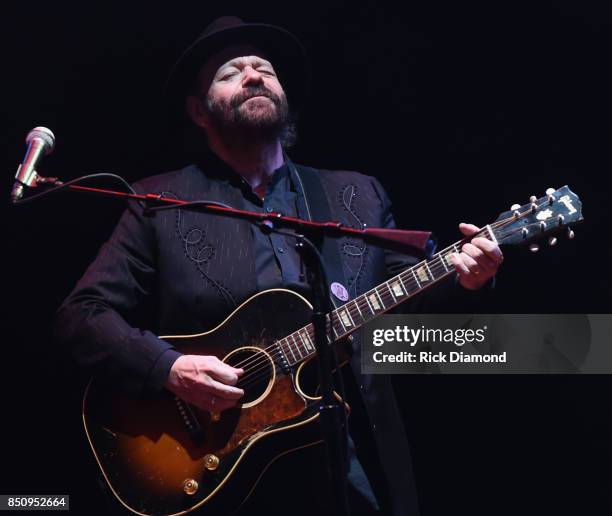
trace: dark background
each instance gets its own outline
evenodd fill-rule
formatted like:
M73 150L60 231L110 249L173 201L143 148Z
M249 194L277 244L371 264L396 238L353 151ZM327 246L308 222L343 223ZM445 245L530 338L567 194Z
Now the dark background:
M525 249L508 250L491 313L610 313L610 234L608 227L612 126L610 63L612 7L606 2L463 2L449 1L390 4L379 2L284 2L279 4L210 2L27 2L3 5L0 38L2 53L2 164L6 177L2 221L4 273L3 291L1 493L70 493L75 514L94 514L102 509L94 483L95 469L80 423L81 380L65 351L55 348L49 336L54 310L76 282L117 220L123 205L87 197L59 196L14 209L7 204L13 174L25 151L23 139L32 126L47 125L57 134L56 151L44 161L41 173L68 179L90 172L117 172L131 181L182 165L172 150L162 116L161 91L170 66L186 45L216 16L230 14L286 27L301 39L313 61L314 86L311 101L301 120L299 143L290 154L296 162L327 168L354 169L378 176L391 195L400 227L435 230L442 244L457 240L459 221L487 224L514 203L525 203L531 194L542 196L546 187L568 184L583 199L585 220L575 239L533 255ZM605 514L612 510L610 377L551 376L397 377L397 387L413 449L423 514Z

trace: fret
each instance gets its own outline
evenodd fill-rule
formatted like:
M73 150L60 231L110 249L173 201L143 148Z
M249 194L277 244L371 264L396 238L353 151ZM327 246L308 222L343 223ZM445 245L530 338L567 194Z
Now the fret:
M378 297L383 308L386 308L385 304L384 304L380 295L377 289L378 288L374 288L374 291Z
M454 265L451 259L451 257L453 254L452 252L448 252L445 256L445 260L444 260L451 268L452 271L454 269ZM449 270L448 268L447 266L447 270Z
M347 316L349 322L350 323L346 326L351 325L354 327L356 326L352 317L349 309L348 308L344 309L344 307L342 307L344 310L346 316ZM346 306L348 305L343 305Z
M287 344L287 346L293 357L293 363L296 363L297 361L297 360L290 345L289 344L288 340L286 338L282 340L285 340Z
M333 321L331 325L333 331L336 338L337 340L339 337L339 335L334 326Z
M281 341L276 341L275 345L280 351L282 355L283 362L287 364L289 363L287 355L285 352L281 343Z
M392 297L393 301L393 303L396 303L396 298L388 282L385 283Z
M441 262L443 266L447 273L449 270L446 264L444 259L443 258L442 254L439 254L438 257L439 261Z
M299 330L298 331L297 333L300 340L303 348L306 350L307 350L307 347L305 343L304 339Z
M406 287L402 279L401 274L397 276L403 288L406 293L407 297L408 295L409 297L410 293Z
M336 310L334 311L336 315L338 320L339 320L342 327L342 329L345 333L346 329L346 327L338 310Z
M490 225L487 225L486 228L489 234L490 238L493 242L497 244L498 242L492 229Z
M432 280L436 279L435 278L431 271L429 267L428 262L425 262L424 265L426 269L426 270L431 277Z
M368 298L370 297L366 294L363 295L363 296L368 303L369 308L370 306L370 310L373 314L377 313L374 311L374 307L373 309L372 304ZM378 304L378 300L374 294L371 294L374 299L374 300L376 303L377 306Z
M292 333L291 337L297 350L300 356L300 361L303 357L302 354L293 334Z
M282 343L282 340L278 340L280 341L277 341L277 344L280 348L287 362L289 362L289 356Z
M429 276L426 269L424 265L422 265L415 271L418 276L420 280L420 284L429 282Z
M415 272L413 268L411 268L410 271L411 271L415 281L416 282L419 289L421 288L421 285L419 281L416 276Z
M304 343L305 346L308 352L311 353L314 351L314 346L312 342L308 333L309 332L305 332L305 336L306 340ZM304 341L304 339L302 336L302 340Z
M456 244L452 244L454 245L452 246L454 250L457 254L460 254L461 253L460 248L459 250Z
M365 321L365 319L359 307L357 300L353 300L353 302L362 320Z

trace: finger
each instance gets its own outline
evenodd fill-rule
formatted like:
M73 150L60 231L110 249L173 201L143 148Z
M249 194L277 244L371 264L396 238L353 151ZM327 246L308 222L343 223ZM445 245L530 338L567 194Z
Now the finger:
M209 370L207 371L210 376L214 379L225 384L230 385L234 385L237 383L239 376L243 373L242 369L237 369L230 366L221 361L218 361L211 364Z
M472 224L464 223L460 223L459 226L459 231L466 236L470 236L480 231L480 228Z
M483 270L479 263L475 259L470 256L466 254L462 254L461 257L464 264L472 275L477 275L484 271Z
M461 275L465 275L470 273L470 272L466 265L464 264L462 259L460 255L456 253L451 254L451 259L455 268L456 272Z
M479 237L475 237L470 243L482 250L488 256L496 263L500 265L503 260L503 255L501 250L497 244L485 238Z
M236 400L241 398L244 394L244 390L239 388L224 384L215 380L211 380L210 384L208 387L208 393L223 399L230 400Z
M241 368L237 368L230 365L225 362L224 361L213 356L213 358L215 358L216 363L229 367L232 370L237 374L239 375L243 373L245 371Z
M491 271L495 270L497 267L497 263L495 262L480 249L474 245L467 243L462 247L462 251L477 262L484 270Z

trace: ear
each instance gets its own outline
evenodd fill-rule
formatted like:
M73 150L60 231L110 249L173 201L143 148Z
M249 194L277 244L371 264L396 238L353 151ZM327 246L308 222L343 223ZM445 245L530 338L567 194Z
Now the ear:
M189 95L185 101L185 110L187 114L194 124L199 127L203 129L207 129L209 124L209 120L208 115L205 110L203 104L204 101L199 97L194 95Z

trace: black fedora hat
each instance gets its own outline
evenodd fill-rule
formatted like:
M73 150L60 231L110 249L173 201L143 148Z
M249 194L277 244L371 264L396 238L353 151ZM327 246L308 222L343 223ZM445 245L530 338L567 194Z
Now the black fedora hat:
M189 46L179 58L172 69L165 87L171 110L178 109L183 112L183 102L188 91L204 62L216 52L228 46L244 44L252 45L261 50L271 62L287 95L292 110L298 111L303 104L309 88L310 80L310 69L304 48L296 37L285 29L273 25L257 23L246 23L238 17L226 16L217 19L207 26L194 43Z

